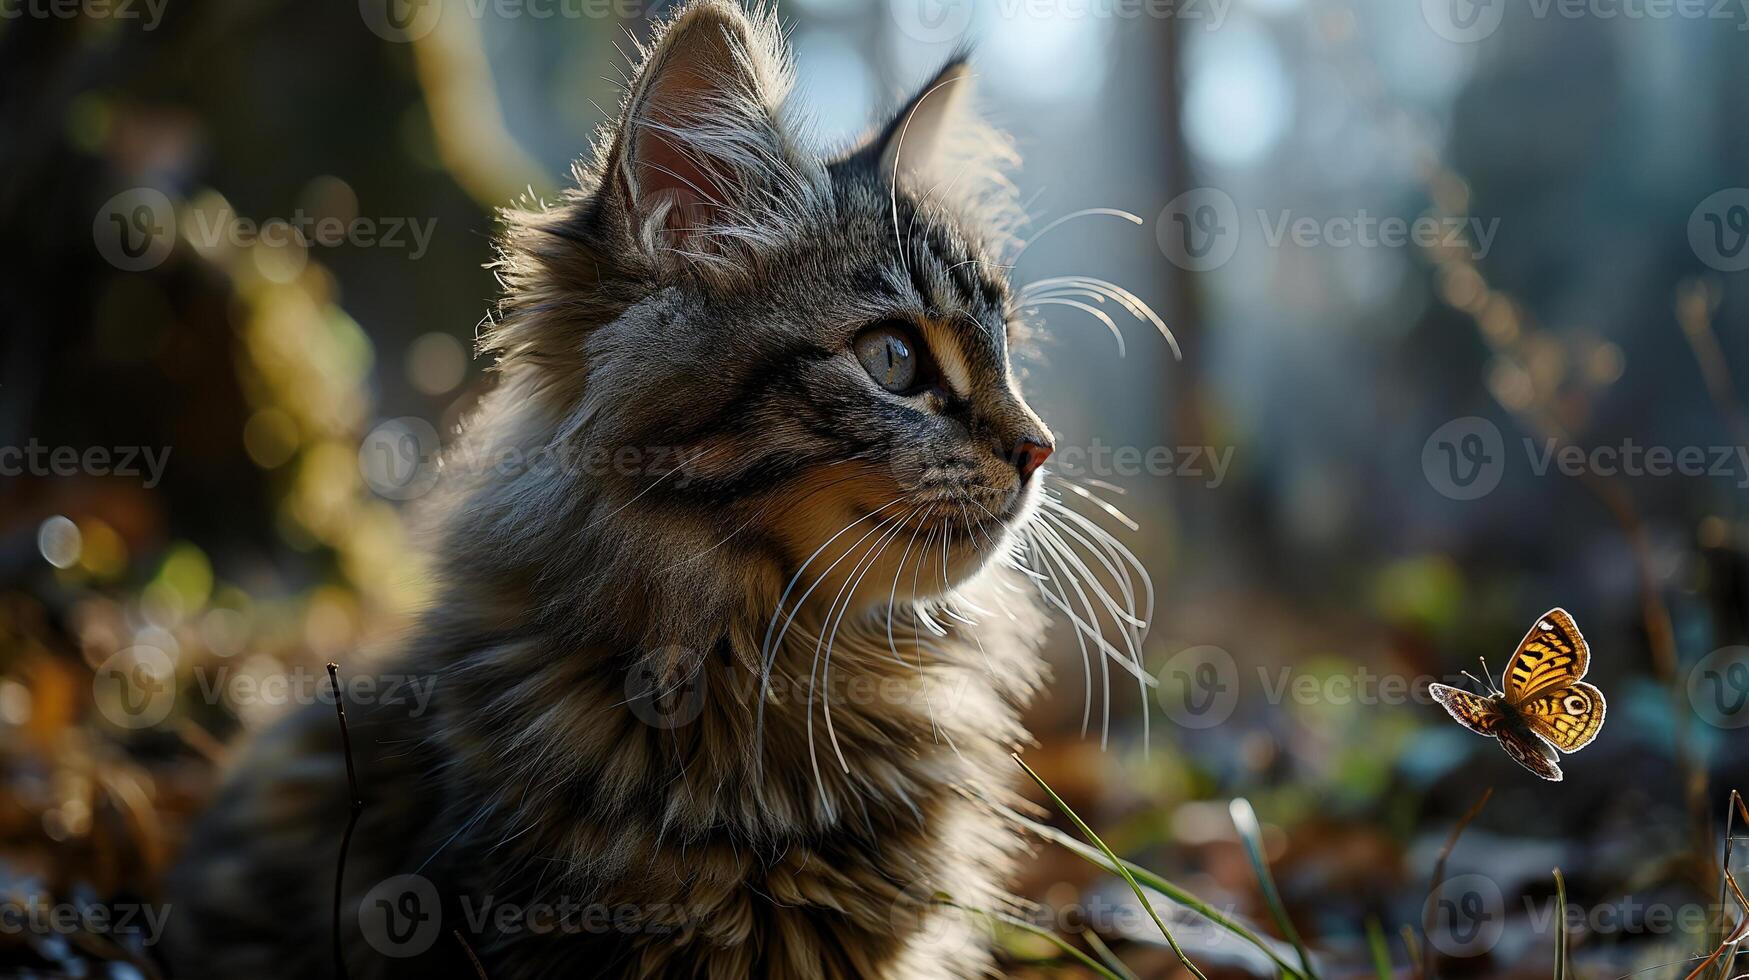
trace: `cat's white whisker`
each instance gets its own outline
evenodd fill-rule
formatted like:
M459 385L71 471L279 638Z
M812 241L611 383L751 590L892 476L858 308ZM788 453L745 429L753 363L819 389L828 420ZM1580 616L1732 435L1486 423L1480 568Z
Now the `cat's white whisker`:
M1119 358L1125 357L1127 352L1123 335L1112 318L1103 311L1091 305L1073 299L1045 296L1024 301L1025 306L1045 306L1054 305L1071 307L1087 313L1096 318L1108 328L1117 344Z
M1072 564L1074 557L1066 545L1051 533L1048 523L1041 521L1038 527L1041 541L1045 544L1056 563L1063 569L1064 577L1080 599L1086 614L1086 621L1101 632L1097 638L1100 644L1104 645L1103 632L1100 628L1098 615L1088 598L1076 573L1078 563ZM1111 714L1110 671L1106 656L1100 656L1099 661L1102 711L1100 744L1103 751L1108 746ZM1117 657L1116 652L1113 648L1107 656ZM1084 576L1086 571L1082 566L1081 570Z
M1072 574L1072 579L1099 601L1099 605L1114 619L1119 620L1119 633L1127 652L1127 658L1121 658L1134 667L1138 673L1141 669L1141 660L1138 648L1136 630L1125 627L1122 621L1124 614L1122 610L1068 543L1064 541L1048 523L1041 523L1040 532L1053 544L1058 560L1068 566ZM1097 611L1089 607L1088 612L1089 621L1099 623Z
M821 644L824 643L824 667L821 673L821 698L828 736L843 771L848 774L849 767L838 744L831 716L830 670L832 645L843 619L855 597L857 588L866 575L878 562L888 542L903 530L904 523L917 509L913 508L888 520L890 527L855 564L826 612L821 638L815 643L813 667L810 672L809 686L810 696L815 692L815 672L821 666ZM807 734L810 758L813 764L816 781L820 779L813 735L813 717L811 709L808 714ZM820 791L824 795L826 790L821 782Z
M1081 545L1109 574L1122 593L1125 600L1121 607L1111 599L1100 585L1100 592L1105 596L1108 609L1119 622L1137 629L1145 629L1148 623L1135 615L1135 599L1133 584L1128 575L1128 571L1112 561L1110 556L1066 522L1058 514L1042 510L1039 516L1046 531L1066 545L1065 537ZM1091 580L1091 574L1084 564L1077 563Z
M597 518L583 529L589 530L622 512L642 498L675 473L683 471L693 463L704 456L707 450L701 449L700 451L666 471L632 497L608 513Z
M1130 531L1139 531L1140 525L1113 505L1092 493L1083 486L1058 474L1046 472L1045 476L1056 480L1062 487L1095 505L1110 516L1124 524ZM1100 483L1094 480L1088 480L1087 483L1108 489L1117 490L1113 485Z
M1102 731L1109 725L1109 669L1106 656L1117 656L1117 650L1109 647L1096 626L1084 621L1075 613L1068 596L1069 589L1075 591L1091 617L1092 606L1075 581L1067 566L1056 553L1056 546L1041 534L1037 533L1042 528L1035 526L1034 542L1038 549L1042 561L1063 573L1055 577L1059 591L1059 600L1055 604L1072 621L1085 660L1091 659L1085 643L1091 639L1099 656L1091 658L1098 661L1103 693L1102 706ZM1087 684L1082 733L1084 738L1092 697L1091 676L1085 678ZM1102 748L1106 738L1102 733Z
M1022 535L1030 552L1037 560L1040 573L1036 575L1034 581L1040 596L1049 605L1061 610L1067 610L1067 597L1055 570L1044 551L1044 544L1039 540L1035 527L1029 526L1022 529ZM1086 737L1090 713L1092 697L1091 674L1091 658L1083 632L1077 628L1072 631L1079 649L1083 671L1083 683L1084 699L1081 735Z
M1155 601L1155 591L1151 575L1146 567L1130 549L1104 528L1058 500L1047 500L1044 508L1081 528L1110 557L1119 562L1121 567L1132 570L1142 587L1142 605L1137 616L1144 630L1152 620ZM1129 582L1129 573L1125 572L1124 579Z
M1103 528L1077 512L1054 501L1041 509L1041 515L1048 517L1057 528L1087 549L1106 569L1124 594L1126 613L1122 618L1131 625L1142 630L1147 629L1152 607L1152 581L1145 568L1132 552ZM1142 609L1137 610L1136 578L1141 580L1145 596Z
M1151 307L1132 292L1110 281L1086 275L1071 275L1046 278L1029 283L1017 292L1022 307L1046 300L1036 298L1065 287L1078 290L1092 291L1115 300L1136 319L1152 324L1170 346L1176 359L1182 360L1182 352L1173 333L1164 321ZM1122 349L1120 336L1120 357Z
M1064 572L1063 578L1081 601L1090 618L1085 620L1068 607L1063 610L1077 627L1083 630L1096 647L1121 665L1125 670L1142 677L1148 676L1131 662L1122 651L1105 638L1103 631L1098 624L1099 617L1094 614L1092 600L1086 594L1079 579L1072 574L1068 563L1060 553L1060 547L1042 535L1034 538L1043 546L1040 553L1048 555L1062 567Z
M889 651L896 662L904 663L898 652L893 627L893 616L896 604L896 593L899 580L905 569L907 560L919 534L923 529L923 524L918 524L913 530L910 538L896 566L895 573L889 594L886 612L886 638Z
M779 598L761 650L762 662L754 741L756 749L763 744L764 710L772 667L784 638L806 600L832 570L854 551L855 547L868 538L874 531L867 532L822 572L797 600L785 622L781 631L777 631L777 620L781 617L789 595L810 564L836 540L855 526L907 498L901 495L852 521L825 541L802 563Z
M1145 222L1140 216L1119 209L1100 207L1079 210L1060 217L1050 222L1022 243L1010 260L1016 262L1034 244L1050 232L1070 221L1089 216L1112 216L1124 219L1135 225L1141 226Z

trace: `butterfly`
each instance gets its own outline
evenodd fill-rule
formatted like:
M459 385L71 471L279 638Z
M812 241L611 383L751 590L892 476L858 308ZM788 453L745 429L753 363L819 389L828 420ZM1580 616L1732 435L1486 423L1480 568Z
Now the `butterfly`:
M1429 693L1457 722L1476 733L1496 738L1508 755L1542 779L1560 781L1563 777L1555 750L1570 754L1589 744L1601 730L1607 707L1600 689L1582 681L1590 661L1589 647L1572 617L1558 606L1543 615L1523 638L1502 675L1503 689L1486 696L1438 683L1430 684ZM1482 666L1490 690L1493 684L1484 659Z

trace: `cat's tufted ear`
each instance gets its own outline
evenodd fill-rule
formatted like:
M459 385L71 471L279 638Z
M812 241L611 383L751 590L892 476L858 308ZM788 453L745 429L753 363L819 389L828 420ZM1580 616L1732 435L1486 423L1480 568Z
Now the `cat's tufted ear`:
M634 232L653 251L720 256L733 239L763 234L758 221L761 203L797 179L791 148L779 121L781 107L792 81L778 29L765 14L755 21L730 0L698 0L684 7L662 30L644 57L628 96L615 146L613 165Z
M904 184L919 181L933 182L943 176L947 161L953 154L953 144L962 137L982 138L983 126L970 115L971 75L965 55L958 55L952 59L914 95L887 125L856 151L855 155L876 166L889 179Z

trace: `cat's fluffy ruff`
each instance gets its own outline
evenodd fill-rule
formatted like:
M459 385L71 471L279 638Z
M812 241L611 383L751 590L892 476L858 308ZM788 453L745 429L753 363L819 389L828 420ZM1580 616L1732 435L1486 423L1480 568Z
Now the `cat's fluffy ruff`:
M430 713L413 718L405 705L352 705L353 747L367 803L349 857L340 922L351 977L473 975L464 941L493 977L930 978L984 976L991 963L979 923L936 902L996 911L1021 838L996 809L1012 801L1010 752L1026 739L1016 713L1042 682L1035 589L1011 567L1014 527L1029 519L1038 480L1016 479L1006 451L1019 439L1050 438L1021 397L1006 360L1014 309L997 254L1005 242L1006 187L952 147L975 128L962 117L965 69L952 64L883 130L836 160L808 151L783 111L790 71L771 16L708 0L683 7L645 52L619 120L558 206L510 214L498 267L508 294L483 346L497 358L497 382L447 458L433 515L440 593L393 671L438 679ZM200 826L174 879L173 949L180 976L304 978L326 974L331 867L348 808L344 763L331 709L317 704L255 740ZM914 410L872 390L846 344L859 325L896 316L914 322L941 362L946 393ZM383 881L429 885L412 905L397 891L382 909L419 912L442 926L430 941L372 927ZM582 908L555 928L535 920Z

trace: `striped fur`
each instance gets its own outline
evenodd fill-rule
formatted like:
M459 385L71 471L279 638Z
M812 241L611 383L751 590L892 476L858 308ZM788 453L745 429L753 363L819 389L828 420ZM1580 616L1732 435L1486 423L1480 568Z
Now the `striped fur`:
M354 705L354 749L367 799L345 881L342 930L351 977L474 976L463 943L493 977L932 978L986 976L992 961L977 922L940 904L999 910L1021 838L999 812L1012 803L1009 753L1027 740L1016 714L1043 682L1038 595L1017 557L1042 491L1010 462L1017 439L1050 440L1008 368L1016 311L1000 259L1010 244L1012 196L987 160L1008 151L963 116L964 68L953 64L889 125L837 157L813 152L784 108L790 73L771 15L706 0L682 8L645 51L622 112L560 203L508 213L497 267L508 293L484 339L497 381L447 457L431 514L439 597L391 670L437 679L431 712L416 717L403 705ZM256 740L196 832L174 882L171 945L179 976L327 976L330 871L347 807L343 760L330 709L316 705ZM849 348L859 329L889 317L916 324L941 367L943 390L904 399L876 388ZM386 956L359 913L380 882L409 873L431 884L443 930L427 949ZM628 926L537 929L478 918L479 908L560 908L564 902L618 913Z

